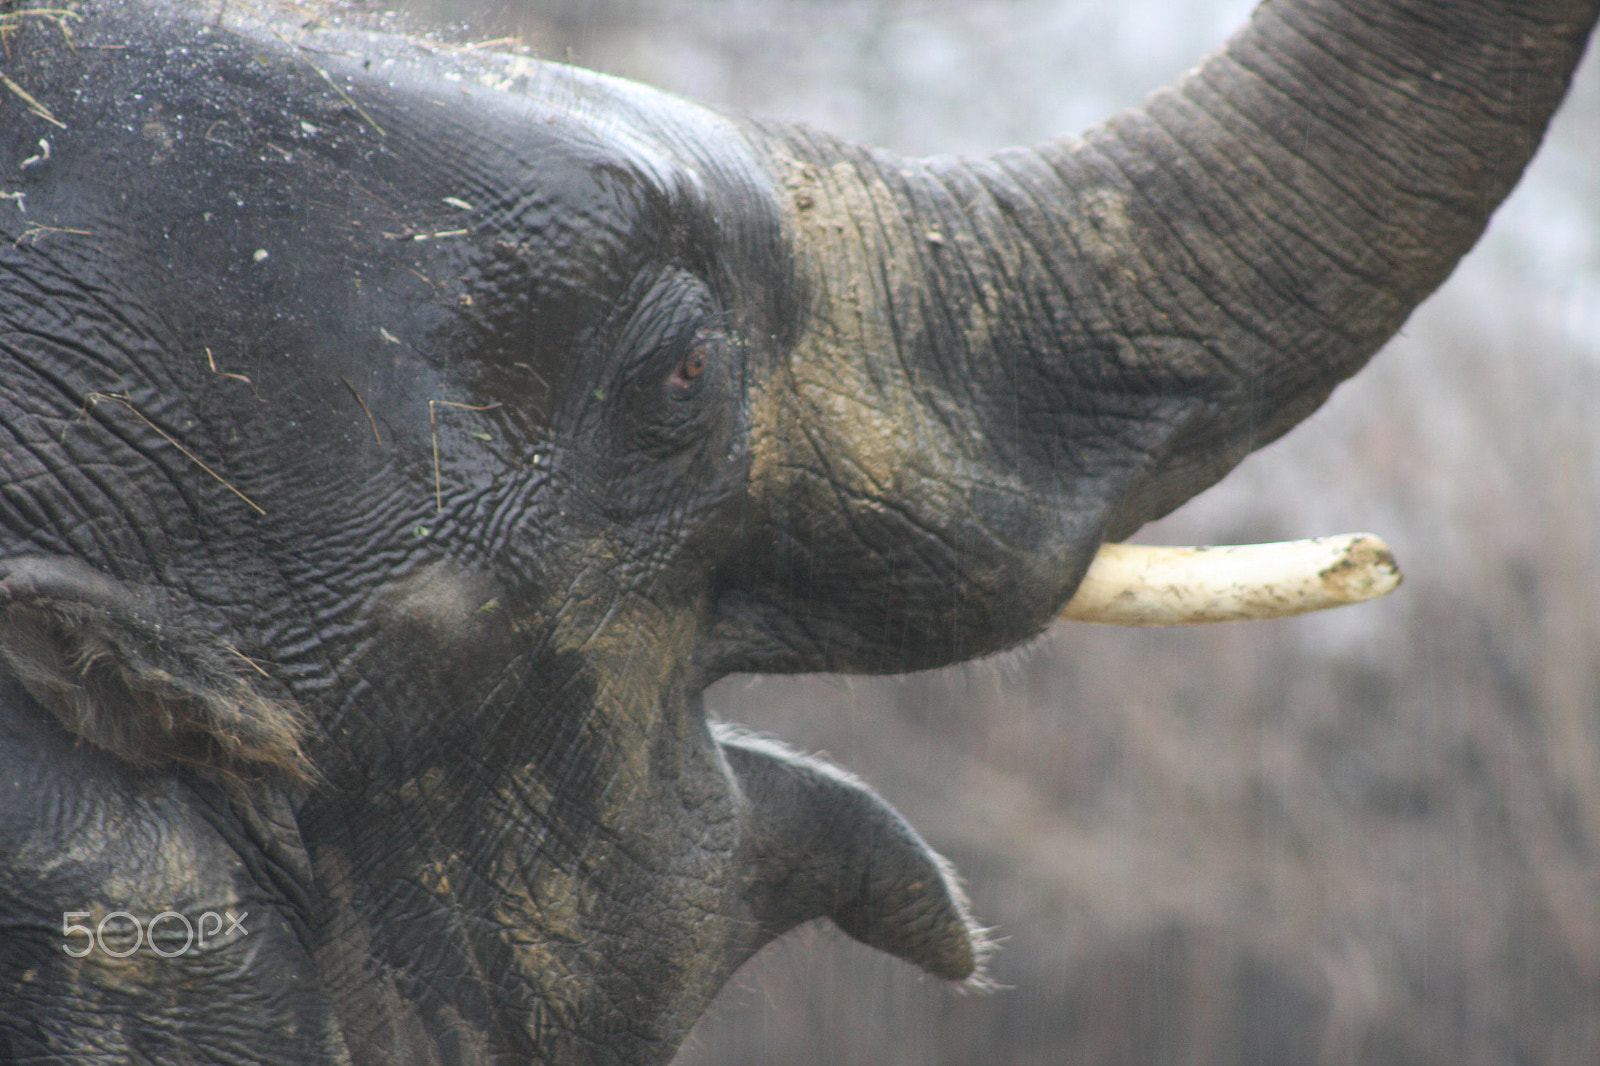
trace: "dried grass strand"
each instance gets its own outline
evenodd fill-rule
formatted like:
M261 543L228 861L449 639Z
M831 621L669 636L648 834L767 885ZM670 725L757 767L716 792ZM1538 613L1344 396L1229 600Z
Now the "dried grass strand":
M340 379L350 391L358 403L368 419L376 443L381 447L382 441L376 421L365 400L347 376L341 375Z
M0 83L23 101L31 113L63 130L68 127L56 117L45 106L7 75L0 71Z
M476 406L458 402L439 400L429 400L430 425L432 440L433 462L436 497L436 514L442 513L442 482L436 418L436 405L441 405L475 411L487 411L503 406L499 402L488 405Z
M261 507L186 448L181 443L142 414L126 396L103 393L88 393L85 398L87 404L96 404L103 400L113 401L125 407L136 417L208 474L264 517L268 513Z

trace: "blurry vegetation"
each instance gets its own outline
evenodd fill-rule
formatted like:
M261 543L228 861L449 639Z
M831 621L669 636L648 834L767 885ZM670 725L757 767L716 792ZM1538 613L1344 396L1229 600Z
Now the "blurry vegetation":
M1308 620L1163 632L1112 631L1068 625L1003 660L899 680L730 679L710 694L717 713L833 756L871 781L967 875L977 912L1006 942L992 969L1004 992L964 997L825 930L805 930L771 948L738 976L680 1057L681 1066L721 1063L1260 1064L1600 1063L1600 446L1600 65L1592 55L1542 154L1478 251L1381 357L1310 423L1141 539L1177 542L1256 540L1369 528L1389 538L1409 576L1390 600ZM1178 75L1247 15L1245 0L659 0L655 2L414 0L428 18L471 22L481 37L518 32L539 55L572 59L702 99L912 151L976 152L1082 127Z

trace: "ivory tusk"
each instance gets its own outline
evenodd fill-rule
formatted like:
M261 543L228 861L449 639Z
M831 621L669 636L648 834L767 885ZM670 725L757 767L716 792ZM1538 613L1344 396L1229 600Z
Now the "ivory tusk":
M1347 534L1303 540L1251 545L1188 548L1116 544L1102 545L1074 596L1060 613L1062 618L1113 625L1158 626L1279 618L1375 599L1396 589L1402 577L1391 551L1381 539L1371 534Z

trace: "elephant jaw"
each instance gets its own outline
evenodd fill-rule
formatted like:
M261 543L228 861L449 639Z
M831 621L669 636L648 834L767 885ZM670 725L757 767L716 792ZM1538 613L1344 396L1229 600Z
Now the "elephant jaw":
M1218 547L1160 547L1124 544L1103 544L1078 588L1059 616L1070 620L1132 626L1160 626L1279 618L1376 599L1396 589L1402 575L1390 550L1380 538L1370 534L1349 534L1288 542Z

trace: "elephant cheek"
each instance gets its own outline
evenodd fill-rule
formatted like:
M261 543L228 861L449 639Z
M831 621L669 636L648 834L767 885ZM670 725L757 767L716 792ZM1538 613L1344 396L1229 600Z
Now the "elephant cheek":
M500 606L499 590L491 579L445 562L435 562L402 579L381 594L377 612L387 628L400 630L442 647L469 647L484 637L488 622Z
M1090 560L1104 509L1091 498L1068 505L1051 471L1026 472L1003 460L954 398L926 390L917 398L904 380L875 380L865 369L819 347L792 359L787 382L763 388L754 407L755 462L752 477L769 534L758 562L762 624L781 633L782 654L748 669L895 672L929 668L1003 650L1047 627Z

